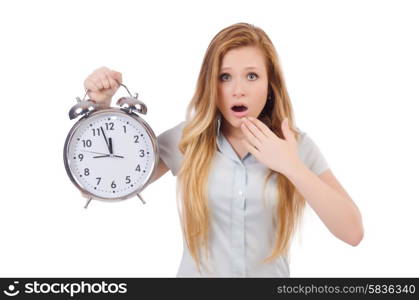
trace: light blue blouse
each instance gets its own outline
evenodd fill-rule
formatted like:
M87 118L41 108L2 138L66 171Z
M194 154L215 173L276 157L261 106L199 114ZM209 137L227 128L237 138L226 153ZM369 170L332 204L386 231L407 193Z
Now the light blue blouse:
M264 197L264 181L269 169L264 165L258 162L250 152L241 160L220 130L221 124L221 119L217 117L217 150L209 176L208 187L208 197L210 213L209 259L203 262L203 266L201 275L197 270L183 236L183 255L178 272L176 277L290 277L289 257L284 255L269 263L262 263L263 259L269 255L275 241L276 225L276 207L277 195L275 175L271 177L267 184ZM179 150L178 146L186 121L162 133L158 137L160 156L175 177L181 166L183 156ZM320 174L328 169L328 164L318 147L308 135L300 130L302 135L298 142L299 157L308 168L316 174Z

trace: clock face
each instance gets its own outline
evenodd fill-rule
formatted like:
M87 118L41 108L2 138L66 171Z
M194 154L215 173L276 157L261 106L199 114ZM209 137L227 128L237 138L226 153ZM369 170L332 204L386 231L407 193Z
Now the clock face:
M67 146L67 163L73 178L81 188L100 198L111 199L123 198L128 195L133 193L143 186L153 171L155 160L155 154L152 141L144 126L138 121L122 112L106 112L100 111L83 120L75 130Z

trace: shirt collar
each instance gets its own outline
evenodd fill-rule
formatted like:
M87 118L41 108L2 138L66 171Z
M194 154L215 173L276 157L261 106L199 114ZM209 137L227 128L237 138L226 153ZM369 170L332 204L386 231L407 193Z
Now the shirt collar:
M216 140L218 149L221 151L221 137L222 135L220 131L221 123L221 116L218 112L216 119Z
M240 163L243 163L244 160L250 156L253 157L251 153L247 153L243 159L241 160L236 153L227 139L226 139L221 131L221 128L222 118L220 113L218 113L216 119L216 140L217 146L219 151L231 159Z
M226 155L230 158L241 163L242 162L239 158L238 156L233 149L231 145L221 132L221 128L222 118L220 113L217 113L216 120L216 141L218 150L222 153ZM243 158L243 162L249 155L251 161L255 161L255 157L250 153L249 153ZM296 127L298 132L303 135L303 132L297 127ZM298 139L298 143L300 143L302 139Z

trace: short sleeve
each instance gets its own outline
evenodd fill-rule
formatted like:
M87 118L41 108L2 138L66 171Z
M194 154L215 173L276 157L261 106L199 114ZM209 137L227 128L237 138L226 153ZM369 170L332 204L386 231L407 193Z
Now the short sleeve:
M157 138L159 150L159 158L163 160L166 165L171 171L174 176L178 173L183 159L183 156L179 149L179 144L183 129L186 122L184 121L172 128L161 133Z
M325 171L329 168L328 163L324 156L319 148L308 134L302 131L298 144L299 144L299 157L308 168L313 172L318 175L319 175Z

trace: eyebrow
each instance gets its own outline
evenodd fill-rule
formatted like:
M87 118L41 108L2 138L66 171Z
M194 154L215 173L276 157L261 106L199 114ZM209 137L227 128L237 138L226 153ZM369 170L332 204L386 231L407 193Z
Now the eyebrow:
M253 66L249 66L245 68L246 70L249 69L260 69L257 67ZM231 67L225 67L221 68L221 70L224 70L231 69Z

